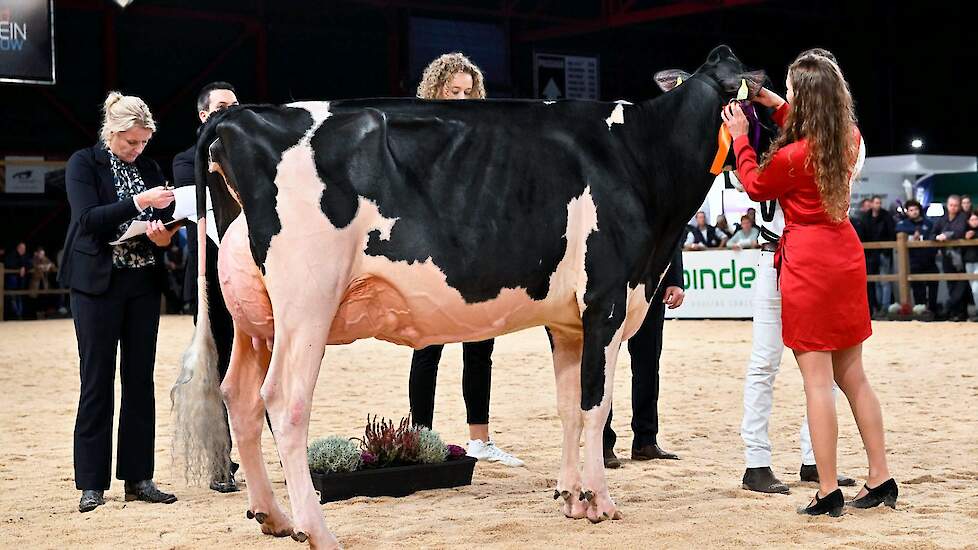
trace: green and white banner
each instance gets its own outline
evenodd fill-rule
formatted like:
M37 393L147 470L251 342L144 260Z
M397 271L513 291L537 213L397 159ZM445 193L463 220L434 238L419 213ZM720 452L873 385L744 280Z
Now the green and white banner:
M757 275L757 266L760 249L739 250L683 251L685 299L682 306L674 310L666 310L666 318L752 318L752 308L753 289Z

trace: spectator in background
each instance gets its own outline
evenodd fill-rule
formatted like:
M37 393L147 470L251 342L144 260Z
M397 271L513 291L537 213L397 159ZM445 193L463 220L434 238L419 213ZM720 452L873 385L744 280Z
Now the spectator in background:
M712 226L708 225L706 221L706 216L704 212L700 211L695 215L696 225L687 236L684 246L685 250L703 250L709 248L716 248L720 246L721 240L718 236L716 229Z
M963 247L962 254L966 272L971 274L978 275L978 246ZM972 240L978 239L978 211L972 211L968 217L968 222L964 237L965 239ZM978 280L972 280L968 282L973 296L978 301ZM971 318L972 321L978 321L978 313L976 316Z
M751 248L757 248L760 231L754 225L753 221L746 213L741 219L740 229L735 232L726 243L726 248L737 250Z
M961 200L961 205L962 211L966 216L970 216L971 213L975 211L973 208L972 200L969 195L962 195Z
M905 205L906 218L898 223L895 229L896 233L907 233L909 241L918 241L930 239L933 230L934 222L923 215L922 205L917 200L908 200ZM911 274L921 274L938 273L935 257L935 251L931 248L910 248L909 253L909 265ZM937 314L938 281L921 281L912 283L914 305L924 305L932 314Z
M185 302L183 298L183 287L185 274L186 264L183 248L176 244L171 242L171 246L164 254L164 259L167 275L167 283L164 292L168 313L182 313L185 307Z
M716 219L715 227L717 234L721 239L721 246L724 246L726 239L729 239L736 231L730 227L724 214L719 214Z
M964 239L967 226L967 216L961 212L961 197L957 195L950 195L947 200L946 207L946 213L936 221L933 229L934 239L940 241ZM949 296L942 319L956 321L963 321L967 319L967 295L969 288L967 281L947 281ZM960 248L951 247L941 249L942 261L942 266L944 273L964 273L964 266Z
M28 273L31 268L31 259L27 252L27 247L25 242L20 242L16 245L14 253L5 259L4 265L7 270L16 270L16 272L6 275L5 288L8 290L23 290L27 288L28 280ZM10 297L11 313L15 319L20 320L24 318L24 301L22 295L15 295Z
M879 195L872 197L870 210L862 214L861 220L862 232L859 236L863 242L872 242L893 241L895 237L895 224L892 216L882 205L882 199ZM892 300L892 287L890 283L874 283L870 282L867 289L869 302L870 314L879 313L885 316L886 310ZM867 270L867 274L871 275L891 273L892 259L891 251L887 249L871 249L865 251Z
M57 268L53 262L46 255L45 249L39 246L35 250L32 260L32 266L30 274L29 288L31 292L30 297L35 300L35 307L40 319L48 309L51 303L51 296L47 295L39 295L37 290L47 290L52 288L52 275L57 272Z

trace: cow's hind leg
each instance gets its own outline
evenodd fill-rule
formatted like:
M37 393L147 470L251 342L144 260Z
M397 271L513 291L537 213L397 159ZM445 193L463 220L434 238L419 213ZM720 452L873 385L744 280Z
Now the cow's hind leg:
M558 411L563 431L561 467L554 499L562 499L563 514L567 517L579 520L587 516L587 502L581 499L582 485L579 467L579 449L583 418L580 407L581 389L580 378L581 370L582 338L580 333L547 329L552 342Z
M294 521L294 539L300 542L309 541L312 548L335 548L339 545L328 529L315 491L312 484L307 459L307 440L312 398L324 353L330 324L335 305L323 304L331 316L320 318L276 316L276 338L269 371L260 391L269 414L277 448L284 468Z
M251 336L236 328L229 368L221 387L229 413L230 424L234 432L243 469L246 476L249 501L247 517L258 521L264 533L280 537L292 535L292 523L276 502L261 450L261 438L264 425L265 406L261 398L260 391L268 369L271 354L264 345L253 346Z
M587 518L595 523L609 519L620 519L621 515L609 493L603 461L603 431L611 406L615 367L622 337L625 308L623 296L620 302L609 301L589 304L583 314L584 336L581 369L581 396L580 407L583 412L584 428L583 498L588 501Z

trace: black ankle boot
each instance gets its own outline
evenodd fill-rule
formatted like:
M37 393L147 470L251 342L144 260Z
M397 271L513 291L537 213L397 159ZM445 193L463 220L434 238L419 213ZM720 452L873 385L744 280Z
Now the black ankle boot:
M820 499L817 492L815 497L811 504L806 507L798 508L799 514L816 516L826 514L832 517L837 517L841 516L845 505L845 501L841 489L837 489Z
M894 479L890 479L876 487L871 489L867 485L863 485L867 492L864 496L851 501L847 504L854 508L865 509L875 507L882 503L894 510L898 495L898 487Z

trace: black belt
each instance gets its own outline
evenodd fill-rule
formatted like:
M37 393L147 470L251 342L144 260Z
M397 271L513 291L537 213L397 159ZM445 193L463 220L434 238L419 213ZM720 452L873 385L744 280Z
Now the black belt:
M777 248L777 243L774 243L766 242L762 244L761 245L761 250L767 252L775 252Z

